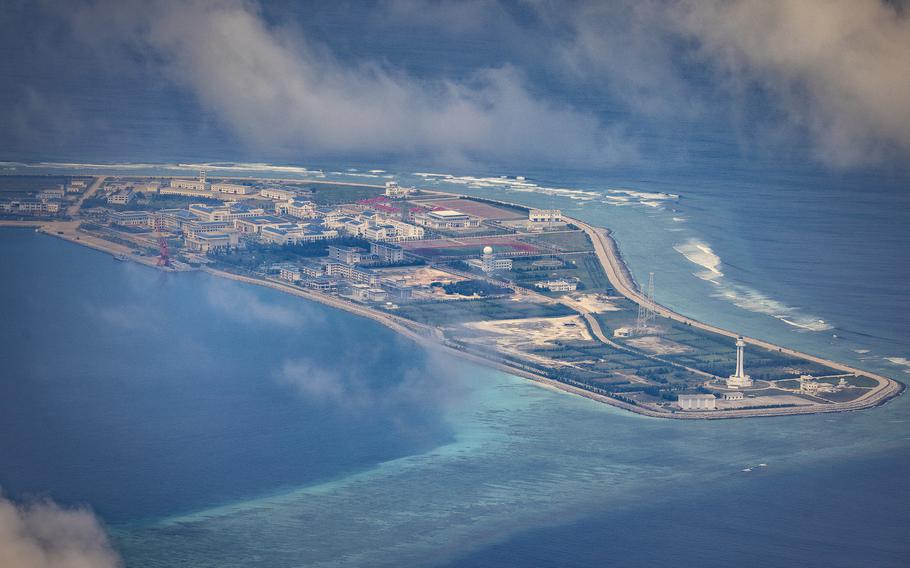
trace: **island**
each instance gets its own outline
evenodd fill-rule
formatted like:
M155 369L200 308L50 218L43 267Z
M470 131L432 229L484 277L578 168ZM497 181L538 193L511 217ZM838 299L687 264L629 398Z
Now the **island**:
M672 311L653 300L653 285L635 282L610 231L564 215L558 210L543 210L505 201L403 186L391 181L381 185L314 180L225 177L209 179L203 170L197 177L51 176L0 176L0 226L23 226L112 254L117 260L137 262L168 271L201 271L278 290L369 317L416 341L534 381L546 387L580 395L647 416L678 419L719 419L850 411L877 406L900 394L905 386L890 378L725 330Z

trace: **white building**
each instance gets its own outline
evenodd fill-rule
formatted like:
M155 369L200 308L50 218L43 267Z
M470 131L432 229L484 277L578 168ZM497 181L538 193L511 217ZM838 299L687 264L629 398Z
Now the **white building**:
M43 200L58 199L63 199L65 194L64 186L59 186L59 187L44 189L38 192L38 198Z
M148 227L149 223L150 213L143 211L124 211L120 212L114 212L110 214L110 220L112 224L131 227Z
M633 329L628 327L622 327L614 329L613 336L617 338L625 338L632 337L634 333Z
M744 393L741 391L735 391L733 392L729 392L723 393L722 397L724 401L739 401L744 400Z
M110 204L123 205L129 204L135 197L135 194L130 190L122 190L108 196L106 201Z
M486 246L483 250L481 258L480 267L483 272L487 274L490 274L498 270L511 270L512 266L512 259L496 259L492 246Z
M356 247L331 245L328 247L329 257L337 260L346 264L352 265L361 262L362 258L367 252L364 250Z
M84 180L70 180L66 187L66 193L80 193L84 192L87 188L87 182Z
M393 263L402 262L404 259L404 251L400 246L384 243L374 242L370 244L370 254L377 256L385 263Z
M418 213L413 216L413 221L417 224L435 230L452 230L456 231L472 229L480 227L481 223L481 219L455 210L437 210L423 213Z
M172 179L169 184L169 187L173 189L178 189L198 191L209 191L210 185L206 180L204 171L201 170L199 179Z
M265 188L260 191L260 195L265 198L282 201L288 201L296 197L296 192L292 190L280 188Z
M561 279L556 280L548 280L535 283L535 287L542 289L546 289L552 292L565 292L577 290L577 281Z
M247 185L228 183L215 183L211 185L211 191L224 194L235 195L247 195L254 192L253 188Z
M284 202L276 204L276 212L280 213L284 213L297 218L312 218L316 216L316 205L314 202L298 198L295 198Z
M682 394L678 396L678 401L679 407L683 410L716 410L716 397L712 394Z
M191 250L204 253L225 250L231 247L235 247L239 244L238 235L235 231L225 232L197 233L193 236L184 236L187 247Z
M558 223L562 222L562 217L561 210L555 209L530 209L529 214L529 221L532 223Z
M300 269L296 268L288 267L282 267L280 270L280 278L287 281L292 282L296 282L301 280L301 273Z
M396 181L388 181L385 185L385 195L388 197L399 198L407 196L412 190L408 188L401 187Z
M745 374L744 369L744 350L745 342L742 336L738 336L736 343L737 352L736 359L736 368L735 373L726 380L726 384L728 388L747 388L753 386L753 381L750 376Z

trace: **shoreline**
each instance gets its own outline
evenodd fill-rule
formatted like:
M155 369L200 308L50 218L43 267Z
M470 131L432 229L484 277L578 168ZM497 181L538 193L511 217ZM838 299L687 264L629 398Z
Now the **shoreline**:
M683 420L712 420L814 414L855 411L877 407L903 393L905 385L890 378L758 339L744 336L746 343L801 358L849 373L865 376L877 382L877 386L853 401L828 405L726 410L710 412L685 411L659 412L526 370L512 364L470 352L451 344L437 327L412 321L390 313L329 295L304 289L267 278L248 276L204 266L198 269L214 276L261 286L307 299L375 321L428 348L443 348L448 352L470 361L530 380L542 387L580 396L648 417ZM590 238L596 255L611 285L622 295L637 304L645 302L610 230L594 226L574 218L564 217L567 221L578 227ZM136 257L128 247L79 231L79 221L61 221L37 219L26 221L0 220L0 227L36 228L40 232L116 256L124 255L131 261L161 269L151 257ZM700 329L732 338L739 334L687 317L657 303L653 303L655 311L662 316ZM527 209L529 206L482 197L487 202ZM427 193L456 197L472 197L436 190L421 190ZM598 334L599 326L592 325L590 314L579 313ZM368 185L364 184L337 184L342 185Z

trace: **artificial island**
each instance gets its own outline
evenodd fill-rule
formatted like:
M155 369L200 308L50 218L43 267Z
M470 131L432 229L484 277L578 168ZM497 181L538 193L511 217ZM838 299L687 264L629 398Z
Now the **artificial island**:
M378 185L305 180L233 178L208 179L204 170L196 178L91 176L3 176L0 180L0 226L23 226L110 253L118 260L139 262L168 271L194 270L265 286L344 309L375 320L419 342L441 346L460 355L555 388L650 416L683 419L715 419L847 411L876 406L901 393L904 385L889 378L696 321L654 302L652 280L640 287L630 274L609 231L562 215L559 210L542 210L502 201L401 186L394 182Z

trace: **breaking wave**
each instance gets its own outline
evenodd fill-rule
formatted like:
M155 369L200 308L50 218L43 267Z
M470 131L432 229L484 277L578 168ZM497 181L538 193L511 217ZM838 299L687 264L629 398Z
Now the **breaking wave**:
M722 268L723 264L721 258L705 243L696 239L690 240L677 245L673 248L688 260L704 269L693 274L698 278L710 282L716 286L712 295L730 302L745 310L770 316L798 329L817 332L833 329L831 324L814 316L800 313L799 309L770 298L759 291L744 285L731 282L724 275Z

